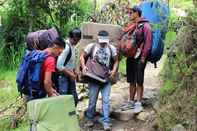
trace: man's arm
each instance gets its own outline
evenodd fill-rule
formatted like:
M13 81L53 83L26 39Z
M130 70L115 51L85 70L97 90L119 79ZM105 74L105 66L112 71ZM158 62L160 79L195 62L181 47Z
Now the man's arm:
M150 25L146 23L144 26L144 39L145 37L144 42L144 47L142 51L141 61L144 63L146 59L149 54L150 48L151 50L152 38L152 34Z
M115 75L118 69L119 63L119 56L117 55L113 57L114 61L113 67L110 74L110 78L113 79L115 78Z
M74 80L76 79L76 76L72 70L67 69L64 65L64 63L68 56L70 49L69 48L72 48L67 45L66 46L66 47L59 57L58 56L57 64L57 68L58 70L63 72L65 76L67 76Z
M85 58L87 57L87 53L84 51L83 50L80 56L80 62L82 69L83 72L87 71L87 68L85 64Z
M49 97L52 96L57 96L58 94L54 88L53 90L53 84L51 79L52 77L52 72L45 72L44 83L44 88L47 93Z
M54 88L53 87L52 77L52 73L55 72L55 59L54 57L50 57L50 56L46 58L43 64L43 70L44 68L43 76L44 74L43 80L44 88L48 95L49 96L57 96L58 94Z

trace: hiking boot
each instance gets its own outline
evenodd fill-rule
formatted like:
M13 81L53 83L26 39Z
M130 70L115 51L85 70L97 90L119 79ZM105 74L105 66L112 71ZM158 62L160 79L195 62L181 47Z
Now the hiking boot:
M134 108L134 113L139 113L143 110L142 103L140 102L136 102Z
M94 125L94 124L93 120L86 120L85 125L87 127L93 127Z
M111 128L109 124L105 123L103 125L104 131L111 131Z

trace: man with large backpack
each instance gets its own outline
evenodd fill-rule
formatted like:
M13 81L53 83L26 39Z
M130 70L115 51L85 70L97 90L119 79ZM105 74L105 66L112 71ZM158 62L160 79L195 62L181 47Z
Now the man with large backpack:
M81 30L78 28L73 28L69 33L69 37L66 41L66 43L65 48L61 54L58 58L57 63L57 69L59 70L58 77L58 88L59 92L61 95L72 94L74 98L75 102L75 106L77 105L78 101L78 96L76 90L76 82L75 82L77 77L76 70L75 59L76 61L75 47L78 43L81 38Z
M42 51L38 50L35 50L31 51L27 50L24 56L21 64L17 73L16 80L18 89L21 94L25 94L28 98L28 100L36 99L45 97L46 96L57 96L58 94L56 90L52 81L52 73L55 72L56 58L63 50L65 46L65 43L63 39L58 37L52 43L49 47Z
M80 58L82 69L83 74L86 74L88 72L92 73L94 76L94 74L98 74L99 76L103 74L105 76L101 76L102 78L106 80L107 81L100 81L94 77L88 81L89 91L89 103L88 108L85 114L87 121L86 125L90 127L94 125L93 120L94 116L95 118L96 105L99 92L100 91L101 91L102 99L102 111L103 115L99 121L103 126L105 131L106 130L111 130L110 123L109 112L110 106L109 101L111 86L111 80L115 78L115 76L118 66L118 58L117 51L115 47L109 43L109 36L108 32L103 30L104 31L99 31L98 36L98 42L89 44L83 51L80 57ZM112 68L110 68L112 61L114 61L112 65ZM105 75L102 73L106 72L106 74ZM97 68L94 67L96 66ZM99 69L101 70L96 70Z
M22 97L23 95L25 99L24 103L26 109L26 102L31 100L43 98L47 96L50 97L59 95L56 90L56 86L55 88L52 79L52 73L54 73L55 72L56 58L63 50L65 46L65 43L63 39L59 37L56 38L54 38L54 39L49 46L47 44L46 49L45 49L41 51L34 48L27 48L27 49L24 55L21 63L18 70L16 78L17 88L20 93ZM19 111L23 108L19 108L16 112L14 116L11 124L11 128L16 128L17 122L24 114L24 113L19 115Z
M129 16L133 23L129 25L135 25L134 31L131 34L135 36L135 40L137 47L137 51L134 56L130 57L127 58L126 65L127 78L127 82L130 83L130 89L129 87L130 93L130 100L129 104L131 107L129 108L134 108L134 112L137 113L141 112L143 108L142 105L141 100L142 102L144 88L143 84L144 80L144 72L149 54L151 47L152 41L152 37L151 28L147 20L141 18L142 13L141 9L137 6L133 6L135 7L130 8L128 12ZM134 104L134 99L136 93L137 95L137 100Z

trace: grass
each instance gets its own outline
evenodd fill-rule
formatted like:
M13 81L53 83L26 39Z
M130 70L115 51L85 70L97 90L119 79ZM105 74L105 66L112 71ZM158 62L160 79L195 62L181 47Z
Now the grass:
M3 69L0 69L0 101L0 110L4 109L7 106L16 101L16 99L19 94L17 91L15 79L16 74L16 70L13 70L7 71ZM27 124L26 120L21 121L19 125L19 128L15 129L11 129L9 128L10 126L11 119L9 116L8 118L4 118L0 119L0 131L27 131L27 129L25 127Z
M5 120L0 120L0 131L28 131L27 123L28 122L24 121L19 122L20 127L19 127L15 129L10 129L9 125L10 127L10 123L11 119L3 119Z
M168 94L172 93L175 89L175 88L174 84L172 80L167 80L164 84L162 88L160 90L160 96L166 96L164 95Z
M0 77L0 108L1 108L7 105L11 102L15 100L18 95L17 89L16 88L16 84L15 80L16 72L15 70L11 71L5 71L1 69L0 72L1 72Z

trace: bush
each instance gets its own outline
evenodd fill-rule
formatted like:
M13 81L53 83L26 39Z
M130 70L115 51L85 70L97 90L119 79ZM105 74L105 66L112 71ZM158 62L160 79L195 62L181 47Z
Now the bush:
M66 37L68 31L75 26L79 26L81 22L88 20L88 16L92 9L91 3L89 1L77 0L67 0L69 1L55 0L38 1L32 0L7 0L1 8L0 13L1 18L2 16L2 25L0 29L1 33L0 40L0 50L1 58L0 56L1 63L7 63L1 66L2 67L8 69L12 69L17 67L25 48L25 37L28 32L51 27L53 26L57 27L62 37Z

